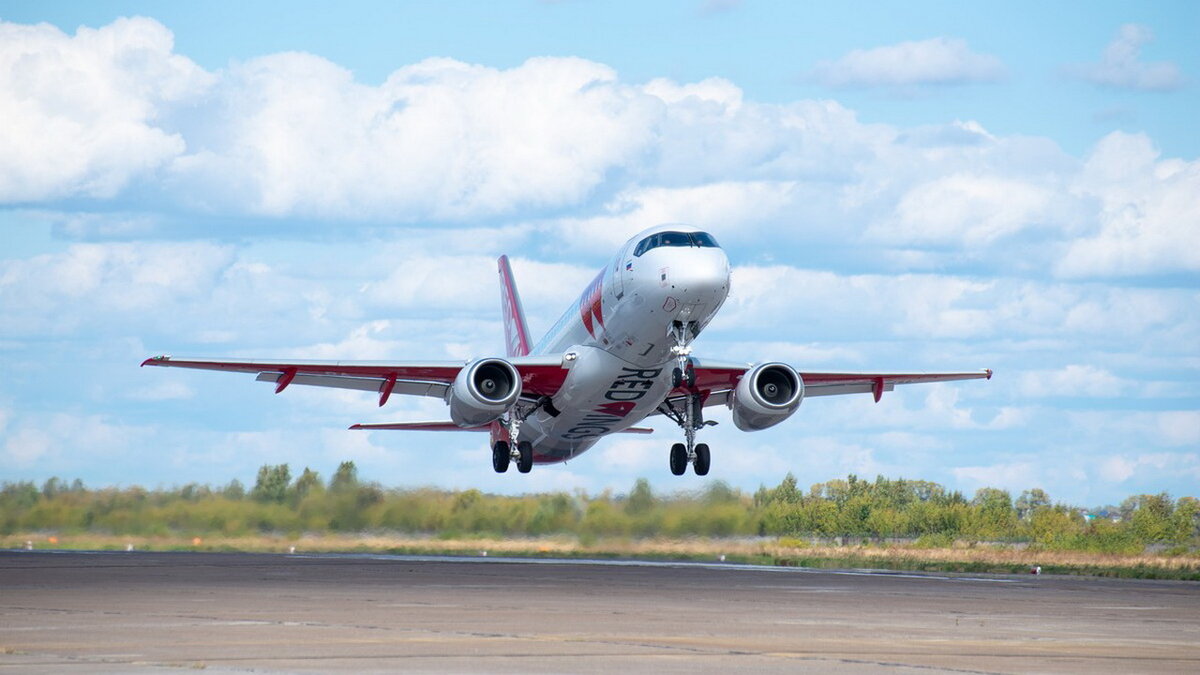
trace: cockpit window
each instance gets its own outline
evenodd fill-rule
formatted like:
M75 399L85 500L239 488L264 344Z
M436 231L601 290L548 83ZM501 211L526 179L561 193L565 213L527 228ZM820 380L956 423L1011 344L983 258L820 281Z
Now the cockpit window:
M637 257L650 250L661 246L682 247L719 247L712 235L702 232L689 233L681 232L666 231L650 235L638 243L634 251L634 256Z

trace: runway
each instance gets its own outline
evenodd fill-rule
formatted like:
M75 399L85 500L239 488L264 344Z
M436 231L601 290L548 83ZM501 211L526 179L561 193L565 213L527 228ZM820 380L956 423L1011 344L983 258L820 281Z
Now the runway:
M0 670L52 674L71 667L89 672L179 672L181 667L227 672L405 671L410 672L726 672L738 669L771 672L1200 672L1200 583L1059 577L974 577L683 564L633 564L367 556L300 556L253 554L2 552L0 562Z

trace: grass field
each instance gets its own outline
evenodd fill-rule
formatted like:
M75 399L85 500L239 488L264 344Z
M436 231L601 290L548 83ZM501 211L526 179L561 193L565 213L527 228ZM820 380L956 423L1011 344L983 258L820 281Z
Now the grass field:
M1200 557L1199 553L1124 555L1042 550L982 544L931 548L897 544L874 544L835 546L792 539L712 538L666 539L657 538L580 540L569 537L527 538L442 538L380 535L324 535L228 537L142 537L87 534L55 535L41 533L0 537L0 548L46 550L113 550L291 552L302 553L345 552L373 553L710 561L824 568L868 568L916 571L1025 574L1040 566L1042 573L1187 580L1200 581Z

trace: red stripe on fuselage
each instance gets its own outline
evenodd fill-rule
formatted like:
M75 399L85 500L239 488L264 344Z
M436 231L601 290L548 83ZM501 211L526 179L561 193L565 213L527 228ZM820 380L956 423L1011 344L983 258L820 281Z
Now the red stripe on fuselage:
M602 330L604 326L602 302L604 272L602 270L592 282L582 295L580 299L579 308L582 322L589 334L596 338L597 331L595 327L597 323Z

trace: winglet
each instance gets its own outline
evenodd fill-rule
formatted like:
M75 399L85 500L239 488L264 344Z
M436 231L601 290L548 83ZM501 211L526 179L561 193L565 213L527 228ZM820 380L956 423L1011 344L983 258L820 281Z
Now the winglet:
M171 357L168 355L159 355L147 359L141 363L140 367L143 367L147 365L157 365L162 362L169 361Z
M525 356L530 353L531 347L528 328L522 306L513 277L508 257L503 254L498 260L498 266L501 284L501 296L503 316L506 338L506 348L508 356Z
M989 368L985 370L986 375L985 379L989 380L991 379L993 374L993 370Z

